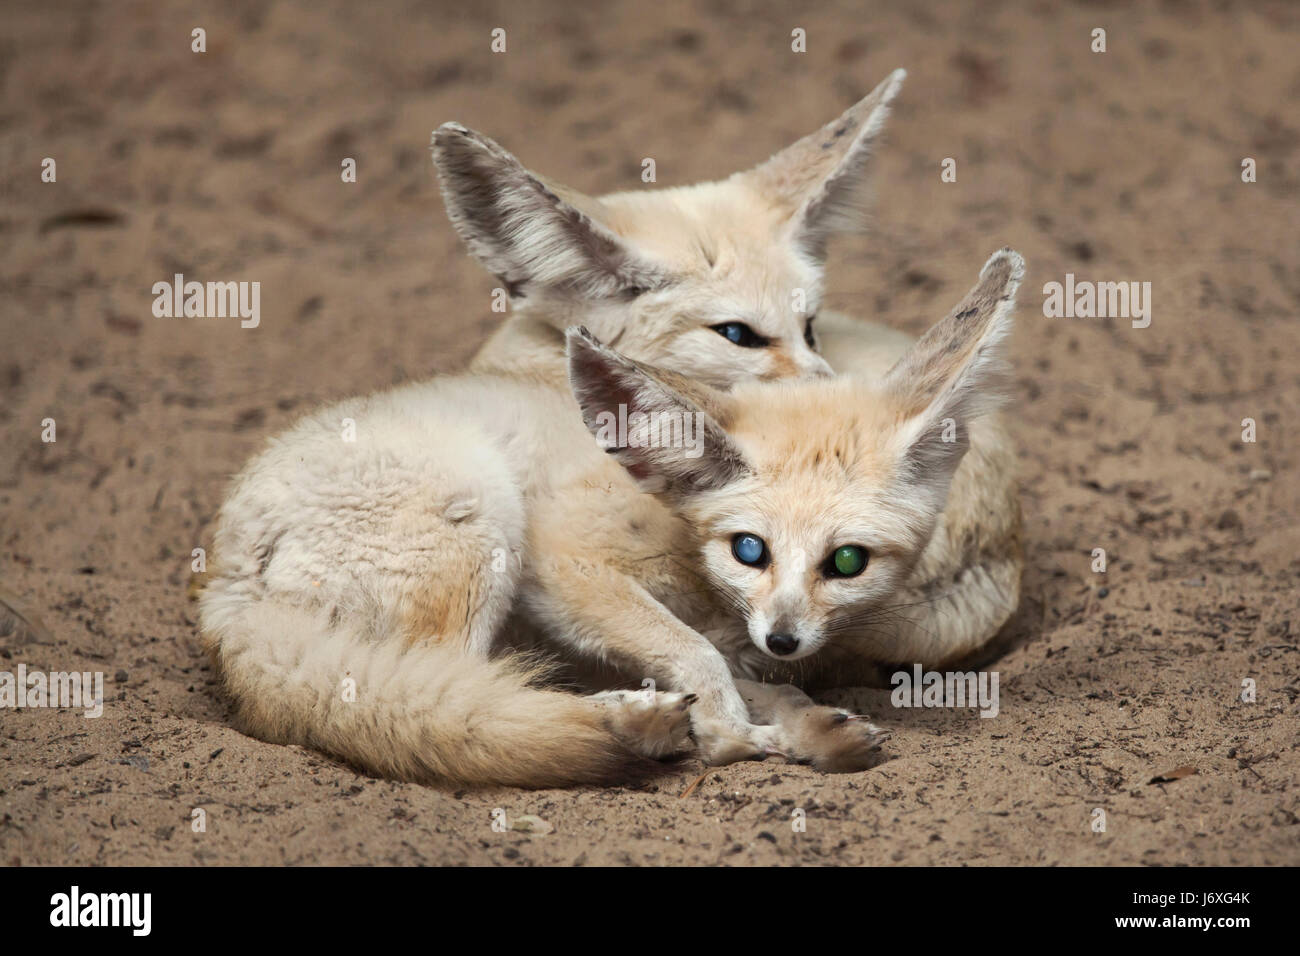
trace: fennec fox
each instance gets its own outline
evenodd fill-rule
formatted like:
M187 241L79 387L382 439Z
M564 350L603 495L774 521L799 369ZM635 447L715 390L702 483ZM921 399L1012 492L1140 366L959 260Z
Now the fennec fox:
M452 123L436 131L433 149L449 216L471 252L510 294L513 312L475 357L471 371L516 376L565 388L564 330L576 323L629 356L723 388L742 380L813 376L830 372L818 349L824 258L832 235L862 228L868 200L867 162L906 74L901 68L838 118L752 169L721 181L680 188L624 192L593 199L533 174L493 141ZM852 323L839 323L848 338L860 337Z
M707 759L718 760L775 751L829 770L864 766L880 737L875 727L834 708L818 707L788 684L856 683L882 663L942 663L970 652L969 633L955 620L967 609L940 600L952 589L950 532L936 533L942 523L972 528L1004 516L954 512L973 503L966 488L950 504L950 488L971 443L974 425L1002 402L1002 343L1011 329L1014 292L1024 273L1020 256L1003 249L987 262L978 283L958 306L873 383L845 377L804 382L745 383L726 393L624 358L581 331L569 333L570 376L584 419L609 458L578 463L534 505L528 548L534 555L520 592L521 603L555 641L613 661L627 674L649 676L661 687L698 694L691 715L694 735ZM693 424L699 440L691 449L676 439L680 423ZM995 603L1002 581L981 582Z
M737 385L730 393L627 359L577 329L568 333L570 377L579 408L547 389L490 397L468 377L398 390L311 418L271 448L231 501L294 514L249 555L243 578L224 573L203 596L204 624L244 722L268 739L309 743L382 773L536 786L620 778L636 760L684 749L688 728L711 763L777 753L833 771L866 767L881 739L876 727L843 711L815 705L796 688L752 680L851 682L880 661L943 661L966 651L966 635L928 602L952 585L929 576L937 531L945 521L973 526L995 516L945 514L977 421L999 403L1000 354L1023 265L1006 250L993 256L965 300L873 383L847 377ZM488 658L493 629L482 621L501 586L554 645L657 683L662 692L610 691L585 697L539 687L518 657ZM513 488L497 486L485 436L504 443L544 440L554 453L532 447L527 513L510 529L500 520ZM369 423L371 448L359 454L336 447L335 417L345 411ZM472 499L446 493L446 460L469 461L483 478ZM222 536L246 530L226 523Z
M278 438L243 470L220 514L213 573L201 599L201 627L245 730L269 740L314 745L375 772L407 778L540 786L622 779L636 756L659 756L682 746L690 697L679 694L578 696L535 686L544 669L518 657L488 661L533 556L527 552L532 502L547 494L561 472L592 450L566 388L563 327L581 321L629 355L714 384L826 374L811 322L820 298L822 255L829 235L854 223L867 154L903 77L900 70L843 116L755 169L710 186L589 199L530 173L494 142L451 124L435 134L434 152L449 212L470 249L510 290L515 312L468 373L324 408ZM843 323L840 351L851 359L882 354L873 329ZM995 612L979 622L985 639L1003 622ZM356 442L340 441L345 417L356 422ZM803 311L790 307L802 292Z

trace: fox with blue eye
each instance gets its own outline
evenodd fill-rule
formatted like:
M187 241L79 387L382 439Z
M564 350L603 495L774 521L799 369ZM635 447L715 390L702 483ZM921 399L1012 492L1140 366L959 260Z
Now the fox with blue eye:
M603 411L625 404L646 430L655 419L702 421L702 455L637 434L607 451L596 470L579 469L537 503L530 542L546 559L526 572L523 603L548 634L583 655L607 660L632 675L649 675L665 690L692 693L691 732L706 760L717 763L776 752L833 771L868 766L885 733L861 716L813 703L806 689L871 682L878 666L905 662L950 663L978 649L1007 618L1018 597L1019 557L1013 528L1018 511L1002 500L1012 483L999 467L997 415L1006 370L1001 355L1024 266L1018 254L1004 249L986 263L979 282L950 314L876 375L741 384L725 392L625 358L579 329L568 332L570 381L585 421L599 443L610 439L596 424ZM977 558L962 548L1001 542Z

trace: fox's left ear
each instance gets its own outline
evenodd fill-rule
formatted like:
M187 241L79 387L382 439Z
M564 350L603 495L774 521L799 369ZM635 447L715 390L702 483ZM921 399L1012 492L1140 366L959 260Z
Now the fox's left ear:
M682 500L697 492L723 487L749 472L744 458L724 430L728 399L724 394L698 382L636 362L600 344L585 328L573 327L566 331L570 385L586 424L607 453L615 455L644 491Z
M792 238L814 258L824 259L827 241L833 233L862 229L868 204L866 171L869 157L882 131L892 102L901 88L907 72L898 68L869 94L835 120L779 152L758 167L740 175L785 214Z
M969 445L969 425L974 419L999 407L1004 399L1003 382L1006 370L1002 355L1003 345L1013 325L1014 297L1025 270L1022 256L1008 248L993 254L981 271L979 281L944 319L930 329L885 375L882 386L900 421L897 438L900 460L911 482L934 491L941 507L951 477Z

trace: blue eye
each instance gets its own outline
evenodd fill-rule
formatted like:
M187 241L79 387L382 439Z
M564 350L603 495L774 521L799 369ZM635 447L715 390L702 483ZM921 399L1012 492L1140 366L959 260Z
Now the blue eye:
M755 332L752 328L741 322L729 322L710 327L731 342L741 347L750 348L762 347L769 344L769 340Z
M754 566L758 566L766 563L767 555L767 549L762 539L752 534L742 533L734 536L732 540L732 549L734 557L743 564Z

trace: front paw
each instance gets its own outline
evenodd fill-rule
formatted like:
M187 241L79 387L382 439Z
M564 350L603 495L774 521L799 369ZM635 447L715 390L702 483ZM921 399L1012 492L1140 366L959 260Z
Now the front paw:
M789 757L824 772L841 773L867 769L876 762L881 745L888 739L889 733L866 719L837 708L815 706L788 713L782 721L779 749Z

